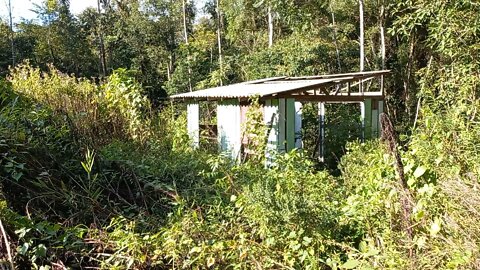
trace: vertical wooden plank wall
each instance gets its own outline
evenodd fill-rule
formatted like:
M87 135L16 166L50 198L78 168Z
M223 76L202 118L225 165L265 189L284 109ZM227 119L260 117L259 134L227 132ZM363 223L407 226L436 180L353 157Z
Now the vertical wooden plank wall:
M190 137L192 141L192 147L197 148L199 147L199 104L197 103L191 103L187 104L187 130Z
M217 114L218 140L220 151L228 153L232 159L237 159L240 157L241 141L241 115L240 108L238 100L232 99L218 102L217 107Z

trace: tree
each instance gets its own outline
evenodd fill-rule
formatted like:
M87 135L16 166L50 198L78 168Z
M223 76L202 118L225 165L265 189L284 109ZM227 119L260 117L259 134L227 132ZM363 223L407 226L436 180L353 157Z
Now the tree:
M220 74L223 76L223 60L222 43L222 39L221 35L222 31L222 18L220 6L220 0L216 0L216 4L217 22L217 32L218 58ZM223 85L223 81L224 80L220 79L220 85Z
M360 41L359 39L360 47L360 71L363 72L365 68L364 65L365 56L364 47L364 42L365 44L364 37L364 32L365 34L364 25L364 1L362 0L358 0L359 4L359 8L360 28Z
M12 9L11 0L8 0L8 12L9 16L10 32L11 51L12 66L15 66L16 63L15 58L15 50L14 35L13 24L12 13Z

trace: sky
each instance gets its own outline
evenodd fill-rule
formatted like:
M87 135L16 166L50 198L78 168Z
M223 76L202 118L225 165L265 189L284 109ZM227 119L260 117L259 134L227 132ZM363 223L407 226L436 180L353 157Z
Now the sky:
M13 20L15 23L20 22L24 19L30 20L36 18L36 14L30 10L35 7L34 4L40 4L45 0L11 0ZM97 3L97 0L70 0L70 8L72 13L76 15L79 14L88 7L96 7ZM8 21L8 0L0 0L0 16L4 21ZM205 0L197 0L197 9L204 5Z
M11 0L12 8L13 22L19 22L23 19L35 19L36 14L30 10L35 7L34 4L40 4L45 0ZM70 0L70 9L73 14L78 14L88 7L96 7L97 0ZM4 19L8 19L8 0L0 0L0 17Z

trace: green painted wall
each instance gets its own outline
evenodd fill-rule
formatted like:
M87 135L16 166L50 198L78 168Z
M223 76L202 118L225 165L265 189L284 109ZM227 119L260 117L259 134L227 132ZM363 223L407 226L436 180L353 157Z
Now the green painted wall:
M293 150L295 147L295 100L291 98L287 99L286 100L286 131L285 129L286 137L286 150L289 151Z
M365 124L364 129L365 139L371 139L372 137L372 99L365 99L364 104L365 116L365 120L364 118Z

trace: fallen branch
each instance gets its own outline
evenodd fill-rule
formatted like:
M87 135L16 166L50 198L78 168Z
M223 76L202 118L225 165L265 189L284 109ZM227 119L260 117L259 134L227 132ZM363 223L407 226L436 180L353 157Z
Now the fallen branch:
M10 269L15 269L14 263L12 257L10 248L10 244L7 237L5 230L3 226L2 220L0 218L0 228L2 235L4 239L5 247L7 251L8 260L10 265Z

